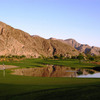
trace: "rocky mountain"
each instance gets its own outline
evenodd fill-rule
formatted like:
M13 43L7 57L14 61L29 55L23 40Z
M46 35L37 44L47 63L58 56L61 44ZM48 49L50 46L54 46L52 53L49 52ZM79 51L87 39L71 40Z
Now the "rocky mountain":
M63 41L65 42L64 43L68 44L69 45L70 45L76 49L81 52L85 52L83 53L88 54L100 56L100 47L96 47L92 46L92 47L86 44L81 44L76 41L77 40L71 39L67 39Z
M82 44L77 42L76 40L72 39L68 39L64 40L62 39L50 38L50 40L57 40L61 42L71 46L78 50L81 54L82 53L94 55L100 56L100 47L90 46L87 44Z
M70 56L74 56L79 54L79 50L78 52L76 49L69 45L61 42L61 41L49 39L45 39L41 37L37 36L36 35L32 36L25 32L21 30L17 29L14 28L2 22L0 22L0 55L24 55L28 57L32 56L37 58L38 57L42 55L44 56L48 56L61 55L59 54L65 55L69 53Z

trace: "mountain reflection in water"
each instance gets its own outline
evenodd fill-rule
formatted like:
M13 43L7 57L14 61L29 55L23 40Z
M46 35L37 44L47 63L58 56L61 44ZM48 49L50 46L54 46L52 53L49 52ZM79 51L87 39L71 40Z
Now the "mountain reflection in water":
M40 77L77 77L79 75L86 75L96 73L96 71L95 71L91 69L92 70L88 69L83 69L73 68L60 66L48 65L47 67L35 68L28 68L18 69L14 69L12 74L19 75L29 76Z

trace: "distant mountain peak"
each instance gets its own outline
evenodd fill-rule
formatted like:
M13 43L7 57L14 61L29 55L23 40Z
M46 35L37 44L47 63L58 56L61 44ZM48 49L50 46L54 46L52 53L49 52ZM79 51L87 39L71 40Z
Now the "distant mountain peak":
M96 55L100 56L100 48L98 47L96 47L92 46L92 47L87 44L82 44L77 42L76 40L72 39L67 39L66 38L65 43L72 46L76 49L81 52L84 52L86 54L87 53L91 53L92 55Z

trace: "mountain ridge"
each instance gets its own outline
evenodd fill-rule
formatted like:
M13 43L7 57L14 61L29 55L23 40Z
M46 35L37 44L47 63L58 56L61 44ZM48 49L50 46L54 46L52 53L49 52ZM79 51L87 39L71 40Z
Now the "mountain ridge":
M36 58L42 55L47 57L51 57L55 55L59 55L61 54L65 56L67 52L68 53L72 56L75 56L79 54L79 52L74 48L73 47L63 43L57 40L55 40L45 39L39 36L34 35L32 36L28 33L18 29L16 29L2 22L0 22L0 55L24 55L28 57L32 56Z
M79 51L81 53L89 54L93 55L100 56L100 47L92 46L87 45L89 44L83 44L79 43L74 39L67 39L63 40L59 39L58 40L64 43L73 47Z

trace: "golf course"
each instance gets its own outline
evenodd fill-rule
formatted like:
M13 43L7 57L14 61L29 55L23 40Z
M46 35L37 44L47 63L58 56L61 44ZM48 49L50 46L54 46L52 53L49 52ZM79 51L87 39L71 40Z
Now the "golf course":
M37 68L47 67L47 65L61 65L67 67L78 68L82 69L86 68L91 69L97 65L93 63L83 62L79 63L79 61L74 59L62 60L46 59L41 59L37 58L39 59L26 59L18 61L4 61L0 62L0 65L5 64L4 66L18 66L13 68L7 69L5 71L5 76L3 76L3 70L0 70L0 100L73 100L74 97L74 100L99 100L100 98L100 94L99 96L100 90L100 79L98 78L82 78L70 77L72 78L66 77L38 77L19 75L12 75L12 69Z
M0 0L0 100L100 100L100 0Z

